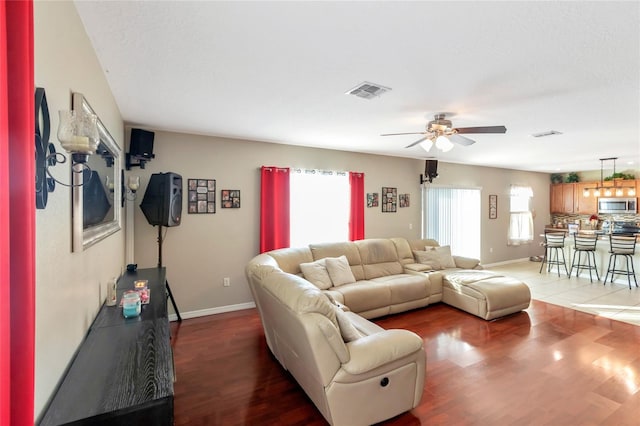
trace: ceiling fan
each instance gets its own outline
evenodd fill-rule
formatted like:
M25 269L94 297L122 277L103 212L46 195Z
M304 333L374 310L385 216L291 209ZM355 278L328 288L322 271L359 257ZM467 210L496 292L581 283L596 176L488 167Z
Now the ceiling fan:
M453 128L450 120L446 119L446 113L438 113L434 115L434 120L428 122L426 126L426 130L422 132L383 134L380 136L390 136L419 134L424 136L404 148L409 148L428 140L431 143L422 145L425 150L429 151L433 145L445 152L450 151L453 147L452 142L460 145L467 146L474 144L476 141L460 135L463 134L497 133L506 133L506 126L463 127L459 128Z

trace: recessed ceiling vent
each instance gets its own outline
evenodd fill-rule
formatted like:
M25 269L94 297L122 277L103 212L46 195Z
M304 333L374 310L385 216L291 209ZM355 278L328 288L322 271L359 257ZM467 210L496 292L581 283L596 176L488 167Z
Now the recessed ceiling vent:
M549 130L551 131L547 131L538 133L533 133L531 136L538 138L550 136L555 135L560 135L563 133L558 131L553 130Z
M380 96L386 92L392 89L381 85L373 83L367 82L363 82L354 88L345 93L369 100Z

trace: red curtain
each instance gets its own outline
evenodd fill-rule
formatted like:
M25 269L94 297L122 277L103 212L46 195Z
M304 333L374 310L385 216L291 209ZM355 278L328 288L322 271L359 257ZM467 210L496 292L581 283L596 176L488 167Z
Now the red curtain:
M350 241L352 241L364 239L364 205L365 201L364 188L364 173L353 172L349 172L350 190L351 194L350 201L349 236Z
M260 212L260 253L280 248L289 247L290 241L290 198L289 169L263 166L261 169L261 189Z
M35 315L35 150L34 142L35 128L33 36L33 2L25 1L0 1L0 425L34 425L34 349Z

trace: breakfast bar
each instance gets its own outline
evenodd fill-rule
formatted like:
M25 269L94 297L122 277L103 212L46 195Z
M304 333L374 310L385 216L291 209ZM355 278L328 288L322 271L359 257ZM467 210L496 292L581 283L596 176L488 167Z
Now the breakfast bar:
M619 233L604 233L599 230L581 230L577 233L587 235L597 235L597 239L596 248L594 253L596 266L601 281L604 280L609 265L610 255L610 235L622 235ZM575 250L574 235L569 233L567 229L561 228L546 228L544 232L563 233L566 235L564 247L564 253L568 270L575 276L576 272L576 268L571 267ZM640 272L640 254L639 250L640 244L640 233L635 233L636 241L636 248L635 253L632 257L633 261L633 267L636 273L636 281L638 272ZM626 275L616 274L613 279L613 284L630 284ZM626 269L626 265L623 264L624 259L618 258L616 269ZM589 270L580 268L580 275L588 274ZM635 285L634 278L630 276L632 285ZM611 273L606 281L611 283ZM583 254L583 260L579 263L584 264L586 260Z

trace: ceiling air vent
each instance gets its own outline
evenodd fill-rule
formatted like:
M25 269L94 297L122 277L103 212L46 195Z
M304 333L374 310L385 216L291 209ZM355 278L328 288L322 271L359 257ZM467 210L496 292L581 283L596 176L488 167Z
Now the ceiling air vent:
M549 130L551 131L547 131L538 133L533 133L531 136L538 138L550 136L555 135L560 135L563 133L558 131L553 130Z
M380 96L391 89L378 84L367 82L363 82L354 88L345 93L369 100Z

